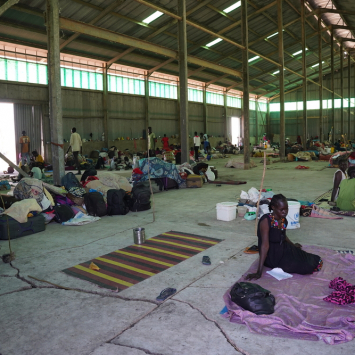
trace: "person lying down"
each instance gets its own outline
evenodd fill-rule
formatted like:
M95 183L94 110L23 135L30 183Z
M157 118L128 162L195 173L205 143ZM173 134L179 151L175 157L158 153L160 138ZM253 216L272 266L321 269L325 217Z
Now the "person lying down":
M302 274L300 275L310 274L321 269L323 263L320 256L309 253L302 250L302 246L298 243L292 243L286 234L287 225L288 223L286 217L288 213L288 204L286 198L281 194L273 196L269 206L270 213L263 215L259 221L257 234L258 236L259 262L257 272L249 274L245 278L246 280L259 279L262 275L263 266L271 268L281 268L284 272L291 273Z

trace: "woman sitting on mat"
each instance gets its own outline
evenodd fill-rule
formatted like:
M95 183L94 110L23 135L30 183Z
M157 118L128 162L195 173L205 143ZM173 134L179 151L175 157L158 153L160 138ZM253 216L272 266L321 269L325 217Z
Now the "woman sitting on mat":
M281 268L284 272L300 274L311 274L315 271L319 271L322 266L322 259L317 255L308 253L302 250L302 246L299 243L293 244L286 235L287 221L286 217L288 213L288 204L286 199L281 193L273 197L269 206L271 213L263 215L259 221L257 233L258 237L259 263L257 272L246 276L246 280L259 279L262 275L263 266L271 268Z
M345 211L355 211L355 166L351 166L353 167L348 168L348 174L349 178L341 181L339 188L339 194L338 198L336 202L336 205L340 210Z
M331 197L331 202L330 200L329 205L331 205L335 206L335 201L337 200L338 196L340 183L347 178L346 174L346 170L348 166L348 162L346 157L341 157L338 162L338 165L339 169L334 173L333 182L333 189Z

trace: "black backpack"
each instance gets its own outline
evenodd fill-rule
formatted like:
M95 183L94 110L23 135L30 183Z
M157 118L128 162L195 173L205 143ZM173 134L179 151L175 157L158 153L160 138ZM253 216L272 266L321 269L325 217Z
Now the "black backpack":
M135 212L139 211L143 211L147 210L151 208L150 202L150 198L151 194L149 187L141 183L137 183L132 189L131 194L130 206L130 210Z
M61 223L66 222L74 217L75 215L73 211L70 206L58 204L53 207L55 214L55 220L57 223Z
M71 188L76 187L82 187L80 183L76 177L72 172L69 172L69 173L63 176L61 180L61 184L68 190Z
M94 167L90 166L89 168L85 170L81 178L81 181L84 182L85 182L88 177L91 176L95 176L97 175L97 171Z
M125 215L129 212L129 208L128 204L127 197L125 190L121 189L111 189L107 191L107 214L110 215Z
M107 215L106 204L103 197L101 193L97 192L89 192L84 195L84 203L88 214L93 216L97 216L99 217Z
M237 282L232 288L230 292L231 300L236 304L244 309L252 312L258 315L265 314L270 314L274 313L275 297L267 290L261 287L260 285L248 282Z

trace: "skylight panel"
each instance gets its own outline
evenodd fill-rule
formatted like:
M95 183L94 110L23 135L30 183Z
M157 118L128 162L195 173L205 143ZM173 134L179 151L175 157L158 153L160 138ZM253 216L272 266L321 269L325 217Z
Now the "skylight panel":
M316 64L311 66L313 68L319 66L319 63ZM324 62L325 61L322 61L322 65Z
M155 20L156 19L163 15L163 12L157 11L155 12L151 15L144 19L142 22L148 24Z
M292 56L295 56L303 52L301 51L303 50L300 50L292 54ZM308 50L306 47L306 52Z
M241 1L239 1L235 3L227 8L223 10L223 12L228 13L240 7L241 5Z
M213 41L207 44L206 43L206 47L210 47L222 41L222 39L220 38L218 38L214 40Z
M249 59L248 62L251 62L259 58L260 58L260 56L256 56L254 57Z

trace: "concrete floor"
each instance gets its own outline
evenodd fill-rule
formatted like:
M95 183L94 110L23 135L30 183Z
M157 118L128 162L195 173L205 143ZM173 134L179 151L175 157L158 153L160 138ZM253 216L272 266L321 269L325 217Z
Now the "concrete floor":
M202 189L172 190L155 195L156 220L153 224L152 210L136 213L130 212L127 216L104 217L99 222L79 227L66 227L51 222L45 232L14 240L11 244L16 257L12 267L8 264L0 263L0 355L102 355L185 354L226 355L239 353L256 355L301 354L352 354L353 343L331 346L322 342L302 341L256 335L249 332L246 326L229 323L218 314L224 306L222 296L228 287L243 275L257 256L243 254L244 248L257 242L254 233L255 221L246 221L239 217L231 222L216 221L216 202L235 201L241 191L254 187L259 188L262 174L262 165L259 158L254 160L258 166L249 171L225 168L226 159L211 162L219 169L220 179L226 178L248 181L247 185L234 186L205 184ZM145 226L147 237L152 237L166 231L173 230L224 239L221 243L165 271L119 293L100 288L95 285L64 274L61 270L104 254L133 244L132 228ZM295 163L279 163L268 166L264 187L293 198L312 200L331 188L335 169L326 169L327 162L312 162L303 164L311 166L310 170L295 170ZM354 220L348 217L343 220L328 220L312 218L301 218L301 229L289 230L287 235L295 242L323 246L336 249L354 249ZM154 300L161 290L169 286L177 288L177 292L170 300L158 305ZM201 265L201 257L208 253L212 262L211 266ZM65 290L50 284L33 280L30 276L69 288ZM0 241L1 254L8 252L7 241Z

